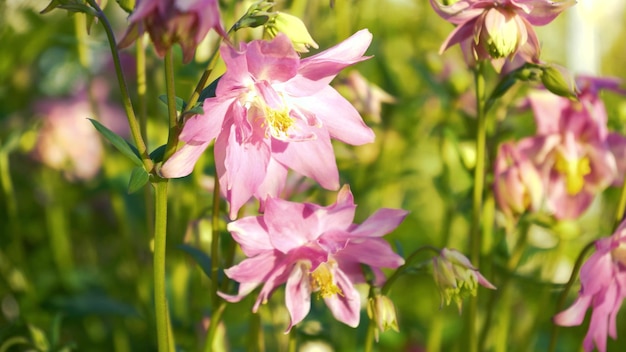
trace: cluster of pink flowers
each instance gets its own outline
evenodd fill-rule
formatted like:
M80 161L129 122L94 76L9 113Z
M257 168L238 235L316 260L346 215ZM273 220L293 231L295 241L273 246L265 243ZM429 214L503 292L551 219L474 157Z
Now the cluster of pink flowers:
M602 89L609 89L621 93L618 80L581 77L576 81L580 92L576 101L554 95L544 90L529 93L528 102L533 111L537 128L536 135L522 139L516 143L511 142L501 145L495 165L495 189L496 199L500 208L506 215L518 215L526 211L546 210L559 219L574 219L580 216L589 206L597 194L611 185L621 185L624 172L623 160L616 158L615 154L626 148L626 137L607 130L607 114L603 103L597 93Z

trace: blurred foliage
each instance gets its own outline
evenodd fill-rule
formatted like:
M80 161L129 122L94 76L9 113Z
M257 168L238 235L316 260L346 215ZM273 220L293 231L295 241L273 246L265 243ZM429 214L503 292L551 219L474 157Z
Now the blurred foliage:
M120 105L106 37L97 23L86 38L75 35L84 29L76 17L57 10L41 16L46 0L7 0L0 3L0 174L0 350L15 351L156 351L152 295L150 188L128 195L127 188L133 165L102 138L105 155L99 173L91 179L67 179L61 170L48 167L32 155L47 112L39 103L48 99L62 105L82 91L92 92L94 81L105 82L108 104ZM439 56L439 46L453 28L434 13L426 0L336 0L332 9L329 0L294 0L278 2L282 9L303 19L322 51L362 28L369 28L375 38L368 52L373 58L353 68L397 99L395 104L384 104L381 122L367 121L376 133L376 143L358 147L335 144L342 183L350 183L357 205L357 223L381 207L405 208L412 213L388 239L405 256L424 244L467 249L475 124L473 118L472 78L457 47ZM609 234L618 191L611 188L578 223L559 226L562 232L536 227L535 245L523 255L521 273L514 276L504 266L511 248L501 227L484 239L483 253L493 253L482 261L480 270L497 286L510 277L513 281L504 292L479 290L481 308L496 304L487 341L490 350L525 351L544 350L549 342L554 303L577 253L589 240ZM207 276L214 167L210 157L201 160L194 175L171 183L168 237L167 283L172 322L179 351L201 351L211 311ZM440 297L429 273L427 256L422 265L400 279L389 295L397 305L400 333L384 332L376 347L379 351L424 350L462 351L463 320L454 307L440 308ZM250 312L255 296L225 308L225 349L235 351L254 350L248 327L258 319L267 350L286 350L284 296L280 289L255 317ZM335 321L322 303L313 301L312 311L297 332L301 347L321 342L337 351L353 350L365 339L367 315L362 310L362 323L356 331ZM489 144L491 161L499 141L533 134L532 115L519 109L519 100L529 85L516 83L491 111L498 123L491 125ZM160 61L148 46L147 75L148 143L151 151L165 142L167 117L159 96L165 93ZM196 62L182 67L180 54L177 50L176 95L189 97L212 49L210 41L198 51ZM626 78L625 53L619 39L604 57L604 72ZM612 128L625 133L626 104L622 97L605 94ZM561 328L558 351L575 351L586 328ZM246 8L248 1L222 0L225 26L231 25ZM127 14L112 0L105 8L119 36L125 30ZM329 204L336 195L313 187L295 198ZM564 22L559 20L538 35L547 43L562 41ZM131 91L136 92L133 48L122 51ZM545 44L545 57L565 59L562 48ZM231 244L223 218L221 231L225 251ZM89 124L88 118L108 121L94 112L75 122ZM618 351L625 344L609 340L609 350ZM85 140L72 140L75 149L86 148ZM241 41L255 33L242 31L236 34ZM486 201L485 212L493 214L493 202ZM626 318L621 314L617 326L626 327ZM618 39L626 34L620 25Z

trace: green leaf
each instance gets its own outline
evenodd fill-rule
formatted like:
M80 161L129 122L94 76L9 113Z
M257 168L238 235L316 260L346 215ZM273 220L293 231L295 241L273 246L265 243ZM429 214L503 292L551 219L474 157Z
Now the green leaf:
M128 186L128 194L131 194L142 188L149 180L149 175L143 167L138 166L133 169L131 175Z
M164 153L165 155L166 145L161 145L150 153L150 158L156 163L163 161Z
M203 114L204 114L204 111L202 105L198 104L191 109L186 112L186 114L190 115Z
M47 338L46 337L44 332L40 329L33 325L29 325L28 327L31 335L31 341L38 351L49 351L50 349L50 345Z
M89 119L97 130L108 140L112 143L114 147L118 149L120 152L126 156L138 166L144 166L135 147L131 145L121 137L110 130L99 122L93 119Z
M222 76L221 76L217 78L213 81L213 82L203 89L198 99L199 103L203 103L205 99L212 97L216 97L216 91L218 83Z
M176 111L180 112L186 105L183 99L179 97L175 97ZM167 95L160 95L159 98L167 107L168 104L167 99Z
M179 244L178 248L189 254L200 267L208 278L211 278L211 270L212 266L211 263L211 259L206 253L199 249L186 244Z

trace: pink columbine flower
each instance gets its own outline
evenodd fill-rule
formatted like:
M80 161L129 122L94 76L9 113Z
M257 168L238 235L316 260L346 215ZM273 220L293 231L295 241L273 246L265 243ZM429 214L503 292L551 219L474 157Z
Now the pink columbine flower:
M237 265L225 270L226 276L240 283L238 295L234 296L219 293L223 298L231 302L237 302L253 291L257 286L263 285L252 311L257 311L261 303L266 303L272 292L280 285L286 284L285 302L291 318L287 331L304 319L310 309L311 294L315 292L323 299L336 319L354 328L359 324L360 297L353 284L366 282L361 268L362 264L370 266L375 275L374 285L382 285L386 279L380 268L397 268L405 261L392 250L389 244L381 237L396 228L408 213L404 210L380 209L360 225L352 223L356 206L348 186L344 186L338 194L336 203L326 207L308 203L295 203L272 197L268 198L264 215L242 218L229 224L228 229L248 258Z
M224 37L228 37L221 23L218 0L137 0L135 9L129 18L130 26L119 43L119 48L125 48L134 42L144 31L148 31L157 53L160 57L164 57L167 50L176 43L180 43L183 53L183 60L186 64L192 60L196 48L205 37L211 28Z
M594 196L616 181L619 177L617 164L612 149L618 150L626 145L626 139L618 134L608 132L606 111L602 102L597 95L599 89L609 87L604 80L593 80L587 78L578 80L579 92L577 101L557 96L546 91L537 91L529 94L529 102L534 112L538 135L521 140L518 144L520 151L528 156L538 168L544 181L547 208L559 219L575 219L586 210L593 200Z
M581 287L578 298L570 307L553 318L555 324L563 326L576 326L582 323L588 308L593 308L589 328L583 342L584 351L592 351L595 345L600 352L605 352L607 336L617 339L616 317L623 301L626 296L626 221L622 223L613 236L600 239L595 242L596 251L583 265L580 272Z
M494 178L494 189L495 199L501 211L510 218L514 217L523 213L528 210L539 210L543 199L543 187L541 178L538 171L526 155L520 152L513 142L507 142L500 146L495 163Z
M326 189L339 189L339 179L331 137L355 146L374 141L374 133L363 121L356 109L333 88L328 84L343 68L366 59L363 55L373 38L369 31L361 30L337 46L301 60L287 36L279 33L273 41L253 41L236 50L224 44L220 51L228 69L217 84L216 97L206 99L203 106L204 114L195 116L186 121L180 139L186 143L160 168L161 175L170 178L187 176L192 171L196 162L212 140L216 139L214 148L217 173L222 191L230 204L230 216L234 219L240 207L253 196L262 201L268 196L277 196L283 189L288 168L313 179Z
M456 44L461 44L467 61L472 66L474 62L489 59L498 72L507 58L513 59L517 53L527 62L538 62L540 50L540 43L532 26L542 26L548 24L562 11L576 3L574 0L569 0L556 2L548 0L460 0L449 6L440 3L436 0L430 0L432 7L441 17L457 26L441 46L440 53Z

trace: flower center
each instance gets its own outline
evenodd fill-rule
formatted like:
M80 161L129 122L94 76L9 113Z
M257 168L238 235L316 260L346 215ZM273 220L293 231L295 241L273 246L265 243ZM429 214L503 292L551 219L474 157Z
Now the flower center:
M334 283L334 279L333 274L331 270L331 266L327 263L321 263L314 271L310 273L311 277L311 283L314 290L319 290L319 295L323 298L328 298L336 294L343 296L342 290Z
M288 137L288 131L290 127L294 125L294 120L289 114L289 110L287 106L281 110L276 110L269 107L265 106L264 110L265 120L264 126L267 126L271 135L278 139L283 139Z
M514 18L515 14L500 8L495 8L490 10L486 17L487 18L494 16L499 17L499 21L493 21L500 24L492 29L488 26L485 27L487 35L486 42L486 46L489 53L492 58L501 58L509 56L515 51L518 46L519 31L518 26Z
M556 158L555 169L566 176L566 190L569 195L576 195L582 190L584 183L584 177L591 173L590 162L587 156L579 159L569 160L565 158L562 154L558 154Z

